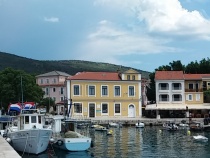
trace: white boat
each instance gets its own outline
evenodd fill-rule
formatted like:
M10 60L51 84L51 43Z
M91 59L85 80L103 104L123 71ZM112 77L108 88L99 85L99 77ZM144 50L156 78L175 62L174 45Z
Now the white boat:
M168 121L163 124L163 128L169 131L177 131L178 129L178 127L175 123L175 122Z
M34 154L38 154L43 152L47 149L50 139L52 135L52 129L43 128L43 127L45 123L45 116L44 114L40 114L36 109L29 109L25 110L23 109L19 115L17 117L17 126L11 125L6 128L6 132L5 133L7 138L11 139L11 144L14 149L18 151Z
M92 125L91 127L95 129L95 131L107 131L107 128L103 126L99 125Z
M138 122L135 124L136 128L144 128L145 124L142 122Z
M192 137L196 140L204 141L208 141L208 138L204 136L200 135L196 135L198 136L194 136Z
M115 128L122 126L118 123L112 122L109 122L109 127L117 127Z
M52 128L54 135L54 143L53 145L58 148L69 151L84 151L89 149L91 145L91 138L87 136L81 134L76 131L76 124L79 123L75 120L71 119L64 120L62 123L61 121L63 118L63 116L57 116L53 118L54 122L53 120Z

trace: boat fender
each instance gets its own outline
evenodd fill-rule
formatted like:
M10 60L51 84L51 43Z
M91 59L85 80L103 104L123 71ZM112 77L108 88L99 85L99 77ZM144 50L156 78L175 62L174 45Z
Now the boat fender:
M57 143L58 147L59 146L63 145L63 141L62 140L58 140Z

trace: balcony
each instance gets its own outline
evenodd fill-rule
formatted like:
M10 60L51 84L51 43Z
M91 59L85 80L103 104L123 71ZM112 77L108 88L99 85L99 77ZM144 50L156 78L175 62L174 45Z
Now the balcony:
M185 92L203 92L203 89L199 88L201 89L185 89Z

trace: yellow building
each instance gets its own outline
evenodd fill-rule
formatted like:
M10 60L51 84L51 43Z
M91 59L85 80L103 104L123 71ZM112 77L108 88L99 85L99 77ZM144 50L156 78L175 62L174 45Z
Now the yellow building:
M70 115L75 116L81 116L89 118L104 117L142 117L141 90L141 74L133 69L131 69L123 73L113 72L82 72L68 78L66 82L67 84L67 94L68 106L71 110Z

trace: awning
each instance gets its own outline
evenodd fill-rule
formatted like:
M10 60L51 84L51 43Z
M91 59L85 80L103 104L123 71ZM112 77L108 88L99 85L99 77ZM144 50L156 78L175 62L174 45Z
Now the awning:
M206 109L210 110L210 103L206 103L204 104L154 104L146 105L145 111L146 110L186 110L186 107L189 107L187 108L191 110L195 109L193 110L199 109L203 110Z

